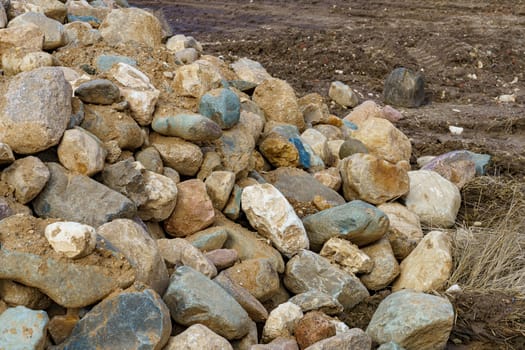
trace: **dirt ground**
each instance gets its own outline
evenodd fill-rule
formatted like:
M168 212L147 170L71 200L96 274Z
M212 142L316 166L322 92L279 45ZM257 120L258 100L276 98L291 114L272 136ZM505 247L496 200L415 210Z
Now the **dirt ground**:
M525 180L525 24L525 0L404 0L400 1L376 0L293 0L155 1L131 0L134 6L162 9L174 33L192 35L203 44L206 52L223 57L227 63L245 56L260 62L273 76L287 80L300 96L316 91L325 97L333 114L344 117L349 111L330 103L327 90L332 81L339 80L351 86L361 96L361 101L371 99L381 104L384 79L393 69L401 66L421 71L425 75L427 102L423 107L411 109L399 108L406 117L396 124L412 140L414 160L421 155L436 155L461 148L493 155L488 175L500 175L518 182ZM481 342L464 345L450 344L449 349L492 349L507 348ZM492 299L478 299L477 309L493 310L498 315L504 310ZM367 304L353 314L356 325L367 324ZM450 134L449 125L465 128L461 135ZM457 328L451 339L470 339ZM374 311L381 297L369 301L370 312ZM512 95L513 102L498 101L500 95Z

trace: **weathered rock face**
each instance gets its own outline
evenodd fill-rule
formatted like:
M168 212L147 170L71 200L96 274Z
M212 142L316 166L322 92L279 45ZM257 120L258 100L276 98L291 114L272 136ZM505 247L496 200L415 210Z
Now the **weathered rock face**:
M219 88L210 91L202 96L199 103L199 113L209 118L219 125L223 129L229 129L239 122L241 105L239 97L234 92L229 89Z
M218 270L222 270L232 266L238 261L238 254L236 250L230 249L216 249L209 252L206 252L205 256Z
M57 144L65 130L71 114L71 99L72 91L61 70L56 68L41 68L28 72L22 73L11 79L6 91L0 98L0 139L9 145L14 152L25 154L35 153L46 149Z
M225 228L221 227L210 227L210 228L197 232L185 238L189 242L198 249L202 251L210 251L222 248L225 242L228 238L228 232Z
M43 50L53 50L66 44L66 39L63 25L59 22L48 17L43 14L34 12L28 12L16 17L9 22L8 27L25 26L32 24L37 26L44 34Z
M66 349L144 349L161 350L168 341L172 327L168 309L160 297L152 289L136 290L131 290L109 297L98 304L81 319L73 330L71 335L61 346Z
M308 249L309 245L308 239L306 232L302 223L291 206L283 195L273 186L269 184L262 184L245 187L242 193L242 208L251 224L261 235L271 240L275 247L285 255L290 257L303 249Z
M382 212L375 207L362 201L357 200L342 205L327 209L306 217L302 219L310 241L311 249L319 251L324 243L329 239L333 237L337 237L346 239L359 246L362 246L373 242L381 238L385 234L388 229L389 225L388 217Z
M226 205L230 197L232 191L235 184L235 175L233 172L225 171L214 171L206 178L205 183L208 195L209 195L215 209L222 211Z
M385 236L387 237L390 242L394 254L398 260L404 259L416 246L423 237L420 221L418 216L399 203L394 202L381 204L377 207L388 216L390 223L389 229Z
M369 153L394 164L402 160L409 161L411 153L411 144L407 136L405 135L386 119L373 117L369 117L360 124L357 130L352 132L352 137L362 142L367 148Z
M451 239L447 233L438 231L431 231L423 238L417 246L401 263L401 272L399 277L394 284L392 290L397 291L401 289L411 289L416 291L427 292L442 289L450 276L452 270Z
M14 308L9 308L0 315L0 348L7 349L20 349L24 348L28 349L43 350L45 346L46 340L47 327L49 320L48 316L45 311L34 311L23 306L19 306Z
M332 100L341 105L347 107L354 107L359 103L358 98L355 92L347 85L339 81L336 81L331 83L329 90L329 95Z
M264 68L260 63L252 60L248 58L241 58L232 64L231 66L234 71L242 80L258 85L264 81L271 78L271 76Z
M216 349L227 350L233 350L232 346L227 340L203 325L199 324L194 324L181 333L174 337L171 337L169 341L163 349L166 350L179 350L183 349L188 350Z
M113 9L101 24L99 29L104 40L110 44L114 44L135 42L152 47L159 45L162 40L162 27L158 19L153 14L137 8Z
M136 269L136 280L149 286L158 293L162 295L166 289L168 285L169 276L165 265L160 253L156 242L149 234L143 226L129 219L116 219L97 228L98 234L108 241L122 253Z
M314 310L319 310L327 315L340 314L344 309L337 299L328 294L314 289L306 292L297 294L288 300L288 301L300 306L303 313Z
M344 159L339 163L339 167L341 174L344 195L346 200L360 199L376 205L400 197L408 192L409 188L409 178L407 173L410 168L409 162L401 161L394 165L393 164L369 154L358 153L350 156Z
M221 76L217 68L208 62L203 60L199 60L191 64L180 67L177 71L173 83L173 87L176 93L181 96L200 98L207 92L220 86Z
M301 131L304 129L305 125L304 119L300 111L295 92L291 86L286 81L278 79L272 78L264 81L255 89L253 99L265 113L268 120L295 125Z
M208 227L214 222L215 214L212 202L207 193L205 183L197 179L192 179L177 184L178 191L175 209L169 218L164 222L164 226L167 233L176 237L185 237Z
M405 204L407 208L415 213L419 216L421 223L430 227L449 227L454 225L456 217L460 207L461 201L461 196L457 187L437 173L432 171L423 170L411 171L408 173L410 180L410 189L405 198Z
M203 275L187 266L183 266L176 269L170 280L170 285L163 298L171 313L172 318L180 324L189 326L194 324L199 323L204 325L216 333L228 339L240 339L248 333L251 322L247 314L241 306L223 289L218 285Z
M106 158L107 152L102 143L97 137L81 128L76 127L73 129L66 130L58 147L58 156L61 164L67 169L73 172L88 176L91 176L101 171L104 166L104 162Z
M383 343L394 341L406 349L444 349L454 322L454 310L448 299L409 290L405 290L391 294L382 301L374 314L366 331L369 336L377 343Z
M8 280L2 279L4 280L0 280L0 298L8 304L12 306L23 306L35 310L40 310L47 309L52 303L51 299L36 288L26 286L22 284Z
M144 220L161 221L167 219L171 214L175 208L178 191L176 185L171 178L148 170L144 171L144 187L147 198L145 202L138 207L138 214L140 218Z
M148 199L146 192L146 185L144 176L145 170L139 162L133 162L130 158L110 165L106 165L101 175L103 184L132 200L136 206L143 205Z
M159 151L165 165L174 169L182 175L194 176L198 172L203 160L203 155L201 149L196 145L176 137L166 137L156 133L152 133L149 137L149 143Z
M279 337L287 337L293 335L297 324L303 316L301 309L297 305L287 302L280 305L271 312L264 326L262 337L262 342L267 343Z
M178 113L175 111L174 115L166 115L162 108L156 111L152 126L153 129L160 134L167 136L175 136L190 141L208 141L217 139L222 136L222 132L220 126L210 119L202 115L180 111Z
M328 259L331 263L336 265L343 270L351 274L360 273L370 273L374 267L374 262L369 256L349 241L341 238L333 237L326 242L320 252L320 255Z
M133 284L135 272L124 257L118 253L113 254L101 246L92 254L82 259L72 260L66 259L52 250L44 236L44 230L49 221L23 215L15 215L0 221L0 241L2 245L0 249L0 258L2 262L0 266L0 278L19 282L25 285L37 288L60 305L69 308L78 308L93 304L119 288L125 288ZM64 288L64 280L68 281L68 288ZM23 247L19 246L21 241L27 242ZM91 282L86 284L86 279Z
M387 238L382 238L382 239L362 249L364 253L368 255L372 259L374 266L370 273L361 276L360 279L363 284L370 290L380 290L388 286L400 273L400 268Z
M182 265L190 267L208 277L213 279L217 274L217 270L201 251L184 239L178 238L173 239L158 239L157 242L161 256L169 265L178 266Z
M47 163L50 173L50 178L44 190L37 196L33 202L33 207L36 213L42 217L55 217L87 224L96 227L115 218L129 218L136 214L136 208L133 202L124 196L93 180L86 176L72 174L56 163Z
M310 251L304 250L299 253L295 256L287 263L284 281L285 286L294 293L301 293L316 289L324 292L336 298L345 309L349 309L356 305L369 295L367 290L356 277L345 272L330 264L328 260Z
M336 330L335 326L327 316L321 312L315 311L306 314L297 324L295 328L295 335L298 343L301 349L305 349L309 346L322 340L336 335Z
M92 45L102 40L102 36L98 30L92 28L91 24L84 22L72 22L64 25L65 34L67 39L67 44L78 45L83 45L85 46Z
M41 160L33 156L28 156L14 161L10 166L3 170L0 177L6 183L14 188L14 194L17 201L25 205L37 196L45 186L50 176L49 170Z
M384 96L385 102L396 106L411 107L418 107L422 105L425 99L424 84L424 78L420 73L416 73L406 68L399 67L393 70L385 80L384 91Z

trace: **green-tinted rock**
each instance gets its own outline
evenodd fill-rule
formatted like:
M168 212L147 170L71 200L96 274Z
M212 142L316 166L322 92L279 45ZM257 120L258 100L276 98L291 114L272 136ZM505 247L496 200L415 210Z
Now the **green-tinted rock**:
M102 72L108 71L114 64L119 63L124 63L128 64L132 66L136 66L137 64L136 60L133 59L125 56L113 55L101 55L97 57L96 62L96 69Z
M220 88L211 91L203 95L200 101L199 108L199 113L209 118L218 124L223 129L229 129L239 122L240 116L240 99L235 93L228 89L224 88Z
M186 266L180 266L172 275L170 281L170 285L163 298L170 311L172 316L175 321L183 325L188 326L199 323L206 326L218 334L228 339L240 339L248 333L251 320L246 312L233 297L217 284L202 274Z
M385 82L384 91L384 95L385 103L396 106L411 107L418 107L422 105L425 99L424 84L424 78L420 73L416 73L406 68L397 68L389 74Z
M186 237L185 239L191 243L195 247L202 251L210 251L222 248L224 244L228 237L228 233L226 229L221 227L210 227L210 228L203 230Z
M142 291L124 292L115 296L107 298L97 305L80 320L74 328L70 337L59 348L66 350L100 350L129 349L156 350L161 349L168 341L172 329L169 311L159 295L149 288Z
M381 238L387 231L389 227L388 216L374 206L360 200L356 200L345 204L331 208L322 211L304 218L303 222L309 238L312 250L319 251L324 243L330 238L335 237L346 239L359 246L363 246L373 242Z
M165 136L175 136L190 141L209 141L217 139L221 137L222 131L219 125L212 120L202 115L188 112L165 116L159 114L155 115L152 124L153 130Z
M358 140L353 138L348 139L342 143L339 149L339 159L343 159L353 154L358 153L368 153L368 149L367 148L362 142Z

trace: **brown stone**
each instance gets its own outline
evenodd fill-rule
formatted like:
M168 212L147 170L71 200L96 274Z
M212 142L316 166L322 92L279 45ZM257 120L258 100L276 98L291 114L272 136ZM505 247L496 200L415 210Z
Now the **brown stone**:
M268 260L262 259L250 259L237 264L225 270L224 269L224 274L233 281L247 290L256 298L260 301L263 302L269 299L278 291L280 284L279 276L277 272L273 267Z
M323 312L313 311L306 314L298 323L295 328L295 336L299 345L300 349L304 349L313 344L319 341L336 335L336 329L334 325Z
M384 288L387 286L399 275L400 269L399 265L394 255L388 239L382 237L382 239L366 247L362 248L362 251L372 259L374 263L374 267L371 272L360 277L362 283L370 290L379 290Z
M220 270L233 266L238 259L238 254L236 250L232 249L217 249L206 253L205 255L215 266L219 270Z
M48 331L52 339L55 344L59 344L69 337L73 329L76 325L79 320L78 316L74 314L67 314L65 315L58 315L53 317L50 321L48 325Z

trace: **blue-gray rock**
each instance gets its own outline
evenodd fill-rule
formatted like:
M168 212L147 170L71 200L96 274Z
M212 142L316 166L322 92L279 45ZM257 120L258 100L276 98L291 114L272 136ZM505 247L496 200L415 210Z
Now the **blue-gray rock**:
M67 128L68 129L74 128L76 126L80 126L84 119L85 114L83 102L78 98L76 97L71 98L72 110L71 116L68 123Z
M137 64L136 60L126 56L112 55L101 55L96 58L95 65L98 71L103 72L110 70L113 65L117 63L124 63L132 66L136 66Z
M144 175L145 171L141 164L131 159L127 159L105 166L101 175L102 183L113 190L118 192L133 201L137 207L143 205L148 199L146 191L146 181Z
M237 125L228 130L224 130L222 136L217 140L214 143L217 152L220 156L225 169L233 172L236 174L240 173L248 169L251 165L253 161L252 158L252 153L256 145L254 137L247 132L237 124Z
M94 16L89 15L89 16L76 15L68 13L67 17L68 21L68 23L70 23L78 21L82 22L86 22L90 24L95 27L98 27L102 21L101 19Z
M391 294L380 303L367 328L366 332L375 342L380 344L392 341L409 350L421 350L444 349L448 339L454 323L454 308L447 298L440 297L410 290L404 290Z
M304 250L288 261L283 282L288 290L296 294L303 293L314 290L318 290L330 295L338 300L345 310L349 310L369 296L368 291L358 278L351 274L347 273L333 265L325 258L313 252Z
M127 291L108 298L99 303L80 320L73 330L71 335L59 348L65 350L106 350L123 349L160 350L168 342L172 327L168 309L158 294L150 289Z
M319 251L327 240L333 237L337 237L346 239L359 246L364 246L380 239L387 231L389 227L389 220L386 214L381 211L374 206L359 200L355 200L348 203L321 211L315 214L308 216L303 219L303 223L307 232L312 250Z
M51 248L44 235L45 228L51 221L40 219L26 215L14 215L0 221L0 279L8 279L37 288L60 305L69 308L78 308L93 304L119 288L127 288L132 284L135 278L135 272L127 260L120 254L110 251L101 245L89 256L76 260L66 259ZM25 242L22 246L19 242Z
M416 73L406 68L401 67L393 70L387 78L386 77L384 88L384 97L385 103L396 106L411 107L418 107L422 105L425 99L424 84L424 78L420 73Z
M476 175L484 175L488 164L490 162L491 156L487 154L480 154L476 153L466 150L458 150L443 154L433 159L428 163L421 168L421 170L433 170L437 167L441 165L453 166L455 162L456 163L462 161L472 161L475 165Z
M239 217L241 210L241 206L242 188L235 184L232 190L231 195L226 205L223 210L224 215L230 219L235 221Z
M203 324L218 334L228 339L240 339L248 333L251 321L247 313L232 296L231 296L220 286L202 274L185 265L177 268L171 277L168 289L164 295L163 299L170 310L173 319L177 322L183 325L188 326L199 323Z
M67 82L61 69L52 67L44 67L27 72L21 73L11 79L6 92L0 96L0 136L0 140L9 145L14 152L22 154L30 154L42 151L59 143L71 116L71 98L72 92L70 84Z
M112 82L106 79L96 79L80 84L75 90L75 94L82 102L87 103L97 104L104 105L109 105L119 101L120 97L120 91L118 87Z
M204 230L198 232L184 238L191 243L195 247L202 251L211 251L217 249L221 249L228 238L228 232L225 228L221 227L211 227Z
M75 221L97 227L116 218L132 218L136 213L136 206L132 201L121 194L84 175L72 174L58 164L54 163L47 163L50 173L50 178L44 189L33 201L33 207L35 211L40 217L49 218L59 218L70 221Z
M240 116L240 108L241 106L239 97L229 89L225 88L218 88L210 91L202 96L199 105L199 113L211 119L219 125L223 129L229 129L239 122Z
M26 349L43 350L45 345L46 340L47 326L49 321L49 317L45 311L34 311L23 306L19 306L14 308L9 308L0 315L0 349L13 350L22 350Z
M173 115L165 115L161 112L156 114L151 125L152 129L162 135L179 137L189 141L208 141L215 140L221 137L222 131L219 125L212 120L202 115L184 111L182 111Z

